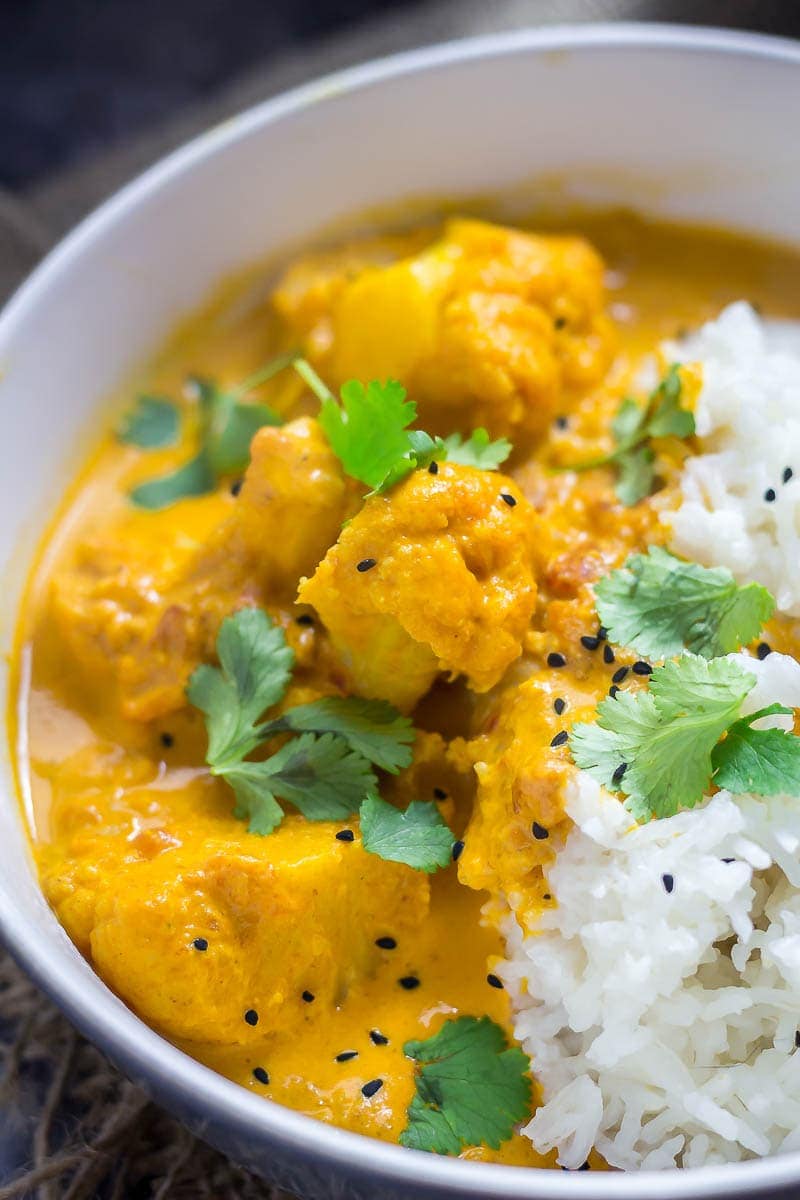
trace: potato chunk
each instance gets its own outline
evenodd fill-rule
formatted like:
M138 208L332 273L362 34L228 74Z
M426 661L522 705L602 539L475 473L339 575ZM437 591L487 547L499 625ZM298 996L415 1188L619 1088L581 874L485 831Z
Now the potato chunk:
M317 312L317 328L298 328L312 354L337 386L347 379L400 379L418 405L422 427L443 435L484 425L493 437L508 436L520 443L541 436L556 413L570 410L579 397L602 380L610 364L614 341L612 324L604 313L603 262L589 244L579 237L539 236L474 220L455 219L446 223L442 237L424 250L388 265L368 265L344 275L337 288L327 288L328 312ZM295 270L292 287L279 288L275 303L288 315L307 311L297 298L298 278ZM312 288L313 274L306 276L306 287Z
M372 496L343 532L313 576L302 584L298 598L316 608L348 670L353 688L362 695L387 699L406 710L426 691L439 671L466 675L474 691L490 689L521 652L521 641L534 607L536 590L531 564L531 537L535 515L515 484L503 475L443 462L435 474L418 470L386 495Z
M65 650L94 697L132 719L149 721L184 706L187 679L199 661L213 656L217 630L224 616L245 604L291 604L299 576L313 570L335 539L355 495L315 421L303 417L283 427L262 428L253 439L252 456L238 499L223 495L190 500L159 513L127 513L77 545L68 561L53 575L49 612L62 654Z

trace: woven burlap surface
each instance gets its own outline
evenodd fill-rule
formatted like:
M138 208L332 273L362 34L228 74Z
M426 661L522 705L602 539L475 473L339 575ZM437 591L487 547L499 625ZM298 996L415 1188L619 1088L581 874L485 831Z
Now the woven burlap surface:
M199 1141L122 1077L91 1044L81 1038L0 949L0 1200L202 1200L289 1200ZM8 292L48 246L91 207L141 168L192 134L251 103L311 77L377 55L453 37L532 24L572 20L663 19L796 31L799 9L783 0L666 0L439 0L371 22L349 33L272 62L242 78L224 92L97 161L36 186L27 194L10 197L0 192L0 296Z

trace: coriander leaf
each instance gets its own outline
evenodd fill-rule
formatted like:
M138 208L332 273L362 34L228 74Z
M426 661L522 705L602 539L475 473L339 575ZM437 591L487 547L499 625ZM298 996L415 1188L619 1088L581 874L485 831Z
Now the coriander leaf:
M626 806L637 820L673 815L681 808L692 808L701 800L712 778L712 753L717 742L738 717L742 701L755 684L755 678L728 659L710 660L688 654L655 670L650 678L650 690L637 693L621 692L599 704L597 725L577 724L569 739L575 763L605 785L626 795Z
M403 863L415 869L431 873L450 864L455 838L432 801L412 801L405 810L398 809L375 794L370 794L363 801L360 808L360 820L363 845L366 851L388 861Z
M466 440L458 434L453 434L443 440L447 461L486 470L495 470L509 457L512 447L508 439L502 438L492 442L486 429L478 427Z
M652 493L654 481L654 453L648 445L640 445L619 458L616 491L618 497L625 506L631 507Z
M646 417L646 411L632 397L628 396L623 399L611 423L611 428L615 441L618 445L635 444L642 434Z
M727 568L707 568L680 560L659 547L651 547L646 555L636 555L596 585L597 609L602 625L607 628L612 641L655 659L677 656L685 649L709 659L734 651L753 640L774 611L775 602L768 590L755 583L739 586Z
M417 1061L416 1093L408 1110L408 1124L399 1139L403 1146L443 1154L458 1155L465 1146L486 1145L495 1149L512 1136L516 1125L529 1116L532 1092L529 1058L517 1047L509 1048L503 1030L487 1017L478 1018L465 1016L446 1022L436 1034L424 1040L412 1040L405 1043L404 1053Z
M236 799L234 814L238 819L248 819L248 832L261 836L269 835L283 821L284 813L273 793L270 779L263 770L263 763L242 762L226 767L221 777L233 788Z
M377 786L375 776L364 758L350 749L344 740L332 734L305 733L288 742L271 757L260 763L246 764L251 779L258 777L274 795L293 804L310 820L339 820L357 812L364 797Z
M680 402L682 387L678 366L673 363L651 398L651 410L646 427L647 435L651 438L659 438L671 436L683 439L695 433L694 415L689 411L680 407Z
M764 796L780 794L800 797L800 738L793 733L774 728L757 730L751 727L755 721L779 712L791 716L794 711L777 703L738 720L728 729L727 736L715 747L712 757L715 784L734 793L751 793Z
M405 459L407 467L402 473L409 473L415 465L408 457L411 447L407 428L416 417L416 405L406 399L406 390L397 382L389 379L385 384L374 381L365 386L356 380L350 380L341 387L342 406L329 397L322 401L318 420L334 452L340 460L346 473L376 490L382 488L390 472L398 470Z
M208 447L211 464L217 476L242 472L250 460L250 446L256 432L264 426L281 425L281 419L265 404L236 402L228 395L222 398L220 406L215 414L214 424L209 434Z
M212 768L243 757L262 740L254 725L263 712L282 698L288 685L295 655L287 644L283 630L259 609L245 608L222 621L217 640L217 650L221 669L202 664L192 675L187 690L189 701L205 713L209 739L208 760Z
M123 416L116 430L116 436L121 442L145 449L160 448L174 444L177 440L179 431L179 415L176 406L169 400L147 395L137 397L136 406Z
M154 510L160 510L183 498L202 495L214 489L215 479L206 450L202 449L195 457L173 472L147 481L133 488L130 493L130 498L138 507Z
M380 700L368 700L356 697L330 697L292 708L259 730L260 737L265 738L283 730L320 733L329 732L342 737L350 747L376 766L393 774L410 765L412 754L410 743L414 742L415 732L410 719L403 716L388 702Z

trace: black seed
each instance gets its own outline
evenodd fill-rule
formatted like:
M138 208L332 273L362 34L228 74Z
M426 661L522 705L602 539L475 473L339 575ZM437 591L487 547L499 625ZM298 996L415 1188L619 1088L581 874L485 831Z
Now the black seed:
M558 652L550 652L547 657L547 664L552 668L563 668L566 664L566 659L564 655Z
M730 857L726 857L721 860L723 864L727 865L732 863L736 861L735 858Z
M795 1046L800 1049L800 1030L795 1031Z
M562 730L553 737L550 744L552 748L560 747L568 741L569 735L568 731Z
M364 573L374 568L377 564L377 560L372 558L367 558L362 560L356 565L357 572Z
M544 893L543 896L543 900L547 901L551 901L552 897L550 893Z
M428 467L428 472L432 475L437 475L439 469L437 461L432 461Z
M457 862L463 852L465 843L461 839L454 842L451 853L452 861Z
M757 648L757 655L758 659L763 661L772 651L772 650L768 643L762 641Z
M566 701L562 698L556 698L553 703L553 708L557 715L562 715L565 710L566 706Z
M507 493L501 493L500 495L502 500L510 507L515 507L517 502L515 498L511 495Z
M375 943L380 949L391 950L396 949L397 943L394 937L388 936L383 936L376 939Z
M405 990L413 990L420 986L420 981L416 976L411 975L402 977L398 981L399 985Z
M302 999L305 1003L312 1003L315 999L315 994L308 990L304 990L301 995Z
M612 683L618 684L624 681L627 676L629 668L622 666L612 676Z
M662 874L662 882L667 894L671 894L674 888L674 877L670 874Z
M373 1044L377 1046L387 1045L389 1042L388 1038L377 1030L371 1030L369 1036Z
M383 1080L379 1078L376 1078L363 1085L361 1091L365 1098L370 1098L376 1094L383 1086Z
M600 644L600 640L597 636L587 635L583 635L580 639L582 645L588 650L593 651L597 650Z
M606 627L599 625L597 632L597 636L601 642L602 641L606 640L608 636L608 631Z
M776 498L776 491L772 488L768 488L764 494L764 500L769 503L774 502Z
M615 699L621 689L617 685L612 685L609 689L608 694L610 698Z
M314 617L310 614L302 614L296 617L296 623L301 626L314 626Z
M493 988L501 990L504 988L502 980L496 975L490 972L487 976L487 983Z
M537 821L534 821L531 826L533 837L537 840L546 840L549 836L549 831Z
M556 427L560 430L565 430L568 426L568 418L565 416L558 416L555 420Z
M609 665L615 663L615 655L613 650L610 645L606 644L603 651L603 658L605 663Z
M783 472L782 477L782 482L785 484L791 480L793 476L793 469L790 467L786 467Z
M262 1067L256 1067L253 1071L254 1078L260 1083L264 1085L268 1085L270 1081L269 1073Z
M174 736L168 732L162 732L160 735L160 739L162 746L168 749L174 746Z
M434 787L433 792L434 798L438 800L446 800L448 795L446 791L439 787Z
M335 1056L335 1061L340 1063L350 1061L358 1056L358 1052L354 1050L350 1050L341 1052Z
M559 315L554 318L554 328L558 330L562 329L566 326L567 322L566 316Z
M252 1009L248 1009L244 1014L244 1018L245 1022L252 1026L256 1026L259 1020L259 1016L256 1010Z
M230 492L232 496L237 497L242 489L243 484L243 480L241 478L236 480L231 484L230 488Z
M616 785L620 783L627 769L628 763L623 762L614 770L612 777L612 784Z
M355 834L353 830L349 829L344 829L339 831L335 835L336 839L342 842L352 843L355 838Z
M578 1169L581 1171L587 1171L591 1169L590 1164L587 1159L582 1166Z
M204 952L208 949L208 940L202 937L197 937L192 944L197 951Z
M633 673L639 676L650 676L653 672L653 668L649 663L639 660L633 664L632 669Z

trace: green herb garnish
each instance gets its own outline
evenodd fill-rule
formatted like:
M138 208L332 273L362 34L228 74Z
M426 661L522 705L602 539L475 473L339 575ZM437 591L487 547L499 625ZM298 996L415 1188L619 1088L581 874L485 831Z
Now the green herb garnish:
M252 608L242 610L222 622L216 644L220 668L201 664L192 675L187 690L189 701L204 713L208 737L207 762L212 774L225 780L235 792L237 817L249 819L249 831L268 835L284 818L280 800L290 802L310 820L338 820L356 813L365 797L378 788L372 765L394 774L411 763L412 724L383 701L333 698L291 708L271 720L261 721L265 711L281 701L290 681L294 657L283 632L264 612ZM247 762L248 756L265 742L283 732L299 733L266 759Z
M597 724L577 724L571 733L570 746L575 763L609 789L626 795L626 806L637 820L665 817L698 804L712 783L733 791L767 795L779 792L800 796L800 738L774 730L754 730L751 724L761 716L791 711L777 706L741 719L741 704L755 684L755 677L734 662L724 658L709 660L688 653L653 670L648 691L620 693L599 703ZM776 733L781 737L779 758L771 758L777 744Z
M663 659L677 655L685 649L709 659L734 651L753 640L775 610L775 601L767 589L755 582L741 587L726 568L708 568L680 560L659 547L652 547L646 555L631 556L623 567L598 583L595 588L598 615L611 641L654 659Z
M582 463L568 465L569 470L582 471L605 465L614 465L617 469L616 493L623 504L630 507L653 492L655 481L655 454L651 445L652 440L670 436L684 439L695 432L694 414L680 406L682 387L678 364L673 364L642 407L630 396L623 400L610 427L616 445L610 453Z
M164 398L145 395L140 395L137 399L134 407L122 417L116 431L116 436L121 442L145 449L161 448L172 445L177 441L180 423L178 411L172 401Z
M450 864L454 842L453 834L442 818L433 801L412 801L405 810L400 810L372 793L363 802L360 809L360 823L363 846L368 852L388 861L403 863L415 869L431 873Z
M446 1021L436 1034L424 1040L413 1040L405 1043L403 1053L416 1060L416 1093L408 1109L408 1123L399 1140L406 1147L457 1156L465 1146L485 1145L496 1149L513 1135L516 1126L529 1116L532 1090L529 1059L519 1047L509 1047L503 1030L488 1017L463 1017Z

